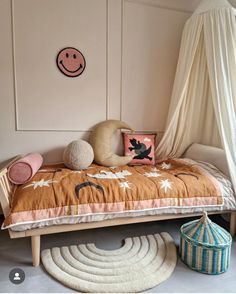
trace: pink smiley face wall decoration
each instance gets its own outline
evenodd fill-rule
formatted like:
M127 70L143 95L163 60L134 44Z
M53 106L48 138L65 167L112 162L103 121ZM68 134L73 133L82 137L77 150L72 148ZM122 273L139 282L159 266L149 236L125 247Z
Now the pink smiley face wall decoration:
M56 60L57 65L60 71L65 75L69 77L76 77L82 74L86 66L85 58L81 52L75 48L71 47L66 47L61 50L58 54Z

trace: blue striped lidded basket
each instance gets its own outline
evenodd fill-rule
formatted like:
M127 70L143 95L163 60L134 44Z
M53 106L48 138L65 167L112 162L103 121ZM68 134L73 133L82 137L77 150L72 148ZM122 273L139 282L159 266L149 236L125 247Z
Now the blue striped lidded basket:
M203 273L210 274L217 274L224 273L229 268L230 260L231 245L232 241L231 235L225 230L216 224L211 221L207 216L205 211L201 219L189 222L183 225L180 230L181 234L179 251L182 261L192 269Z

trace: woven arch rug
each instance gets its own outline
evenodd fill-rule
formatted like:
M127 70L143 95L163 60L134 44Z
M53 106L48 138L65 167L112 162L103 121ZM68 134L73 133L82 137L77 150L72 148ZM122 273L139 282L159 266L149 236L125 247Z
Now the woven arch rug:
M177 260L176 247L172 238L168 233L162 233L160 234L129 238L125 239L124 246L117 250L108 251L99 249L93 244L84 244L77 246L62 247L43 250L41 255L43 264L48 273L65 285L78 291L87 292L108 292L112 293L131 292L140 292L156 286L170 277L175 268Z

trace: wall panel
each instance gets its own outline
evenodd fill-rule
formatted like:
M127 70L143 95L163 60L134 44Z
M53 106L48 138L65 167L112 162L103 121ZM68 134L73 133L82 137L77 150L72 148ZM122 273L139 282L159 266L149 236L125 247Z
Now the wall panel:
M16 83L16 97L17 130L86 130L98 121L106 119L106 33L107 29L106 18L107 11L106 0L52 0L48 1L34 0L13 1L13 29ZM75 78L71 78L64 75L56 68L56 54L64 47L74 47L80 50L85 56L87 62L85 70L81 76Z
M154 130L163 131L167 114L175 72L177 62L181 36L183 27L185 22L190 15L184 11L162 8L158 5L154 5L152 1L133 1L124 1L123 16L123 44L122 105L122 118L130 123L135 129L142 130Z

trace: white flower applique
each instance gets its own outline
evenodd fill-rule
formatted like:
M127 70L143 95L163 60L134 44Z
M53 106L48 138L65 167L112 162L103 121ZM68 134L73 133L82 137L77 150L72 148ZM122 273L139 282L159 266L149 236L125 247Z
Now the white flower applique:
M49 183L50 184L57 182L58 181L48 180L41 179L40 181L34 181L30 184L24 187L23 189L30 187L33 187L34 189L34 190L39 187L49 187Z
M123 181L125 182L120 182L119 184L120 188L123 188L123 190L130 189L131 189L130 185L132 184L127 181Z
M167 170L172 168L172 167L171 163L169 163L163 162L161 166L162 169L166 169Z
M166 180L161 180L160 184L161 182L161 189L164 189L165 193L166 193L168 189L172 190L172 184L174 183L170 182L167 178Z

